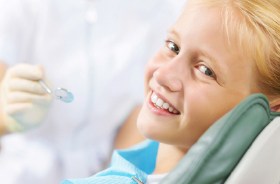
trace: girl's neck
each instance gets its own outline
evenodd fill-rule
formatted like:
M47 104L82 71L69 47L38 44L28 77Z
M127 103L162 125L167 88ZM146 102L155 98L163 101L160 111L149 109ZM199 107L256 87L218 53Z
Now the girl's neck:
M173 145L171 145L160 143L159 147L158 152L155 170L154 169L154 174L161 174L166 173L173 169L178 163L180 161L187 151L186 149L182 149Z

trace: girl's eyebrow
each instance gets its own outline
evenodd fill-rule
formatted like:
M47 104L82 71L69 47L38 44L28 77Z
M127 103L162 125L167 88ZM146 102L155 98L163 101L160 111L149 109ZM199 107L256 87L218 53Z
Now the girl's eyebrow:
M205 57L206 57L210 60L216 65L219 63L217 59L210 55L207 51L200 49L199 52L199 54L204 56Z
M176 30L174 26L173 26L169 28L167 32L169 36L171 36L176 39L173 41L177 41L180 40L180 36Z

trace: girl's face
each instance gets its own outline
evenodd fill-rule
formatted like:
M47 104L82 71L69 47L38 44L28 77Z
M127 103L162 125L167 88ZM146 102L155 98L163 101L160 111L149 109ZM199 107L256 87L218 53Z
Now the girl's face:
M221 13L219 8L197 7L189 3L176 23L169 31L165 44L155 55L150 61L147 66L145 76L146 99L139 115L137 124L139 129L146 137L170 144L178 145L184 149L189 147L204 133L206 129L248 95L259 91L257 84L257 73L255 63L249 58L242 54L233 46L229 47L227 37L224 33L222 25Z

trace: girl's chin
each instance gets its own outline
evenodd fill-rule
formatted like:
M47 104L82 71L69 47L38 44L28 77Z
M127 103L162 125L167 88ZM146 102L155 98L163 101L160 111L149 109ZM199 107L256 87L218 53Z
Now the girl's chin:
M163 132L159 127L155 126L154 127L151 123L137 122L137 125L138 129L140 132L145 138L154 140L159 141L165 136L163 136Z
M142 135L149 139L156 133L153 129L154 129L153 126L152 127L149 123L143 122L138 120L137 123L138 130L139 130Z
M161 141L166 139L166 136L170 130L170 129L164 126L163 121L164 120L159 117L157 117L151 116L151 115L147 108L147 106L143 106L138 116L137 123L137 127L141 134L148 139L156 140L157 141Z

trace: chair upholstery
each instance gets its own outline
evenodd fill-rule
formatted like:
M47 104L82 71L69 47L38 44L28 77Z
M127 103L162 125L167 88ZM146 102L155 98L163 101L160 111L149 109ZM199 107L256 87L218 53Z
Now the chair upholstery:
M259 134L277 114L271 114L269 104L265 96L261 94L254 94L247 98L211 126L190 149L175 169L168 174L163 180L162 184L209 184L224 183L255 139ZM232 176L233 183L238 183L233 180L237 177Z
M226 182L226 184L276 184L280 184L280 117L277 117L263 130L253 143L252 145L243 157L229 177Z

